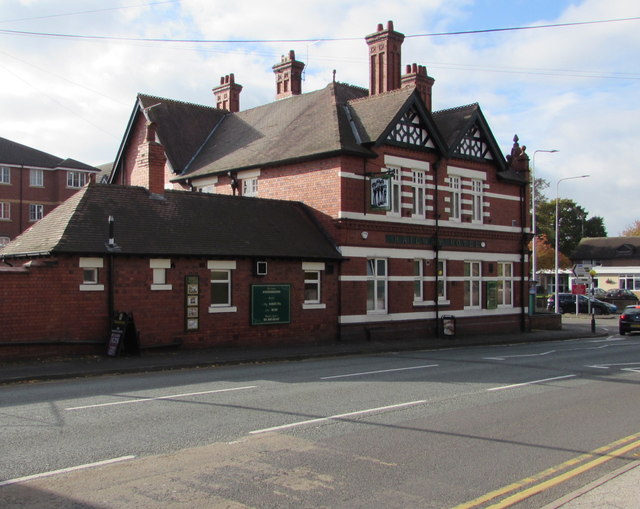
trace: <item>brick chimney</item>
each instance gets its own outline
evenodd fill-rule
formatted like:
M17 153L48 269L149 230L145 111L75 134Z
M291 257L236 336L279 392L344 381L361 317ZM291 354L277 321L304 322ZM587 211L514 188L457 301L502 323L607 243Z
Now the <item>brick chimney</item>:
M233 73L220 78L220 86L213 88L213 92L216 98L216 107L220 109L224 109L234 113L240 111L240 101L239 97L243 87L239 84L235 83L235 78Z
M165 169L166 157L163 146L156 141L156 129L154 123L147 121L144 127L145 131L143 141L139 146L134 168L131 175L131 185L144 187L155 194L163 194L165 185Z
M393 30L393 21L388 21L387 29L384 29L382 24L378 24L378 31L365 37L369 48L370 70L370 95L376 95L401 88L401 46L404 39L404 35Z
M401 77L402 87L415 87L420 95L428 110L432 112L432 89L435 79L427 75L427 70L425 66L418 65L414 63L406 66L406 74Z
M296 95L302 94L302 74L305 64L295 59L295 52L290 50L288 56L282 55L280 63L273 66L273 70L276 76L276 99L280 99Z

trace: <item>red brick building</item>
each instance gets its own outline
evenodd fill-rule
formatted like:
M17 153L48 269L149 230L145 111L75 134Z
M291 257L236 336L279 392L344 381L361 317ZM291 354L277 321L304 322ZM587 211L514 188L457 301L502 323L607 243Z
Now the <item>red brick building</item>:
M0 137L0 248L36 222L94 178L99 169L71 159L63 159L9 140Z
M115 162L110 183L148 188L150 197L174 195L170 188L189 190L183 195L238 199L254 197L305 203L341 255L339 259L293 256L295 268L285 266L273 283L299 285L300 263L324 263L316 278L329 285L320 292L327 300L322 321L330 321L332 329L319 332L313 318L303 314L284 325L245 326L253 265L242 251L226 250L225 259L236 262L233 278L244 282L237 295L242 306L216 314L217 325L243 342L258 344L270 337L275 341L327 340L333 333L342 340L413 335L428 340L441 334L442 317L455 317L456 334L520 331L527 327L529 214L528 191L528 156L515 140L511 155L503 156L478 103L432 112L433 80L423 66L412 64L401 74L401 46L404 38L390 23L365 38L370 50L370 90L333 81L323 89L302 94L301 72L304 66L291 50L274 68L276 101L250 110L240 110L240 90L234 75L225 76L214 90L216 104L229 110L139 94ZM174 324L148 330L147 341L167 340L171 334L192 345L214 345L226 342L231 336L218 336L212 327L197 335ZM132 276L118 284L121 292L143 292L116 309L137 314L144 298L151 309L149 319L165 307L130 272ZM282 250L277 259L285 260L288 247L297 237L285 228L273 228ZM239 223L234 230L238 243L252 243L260 233ZM185 237L180 235L169 241L187 259L197 254L180 247ZM149 247L135 263L148 264L157 255ZM201 258L199 281L207 281L208 258ZM214 236L219 223L211 216L214 225L207 233ZM173 292L182 300L184 288L175 286ZM258 248L249 258L268 257ZM25 249L10 245L13 257ZM144 231L149 243L157 232ZM172 217L189 213L177 209ZM232 215L223 216L231 223L235 221Z

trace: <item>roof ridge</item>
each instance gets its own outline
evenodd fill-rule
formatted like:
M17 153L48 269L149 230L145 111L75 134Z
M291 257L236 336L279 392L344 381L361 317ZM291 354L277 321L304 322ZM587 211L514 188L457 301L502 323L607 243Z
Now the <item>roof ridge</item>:
M381 93L360 98L352 99L347 102L351 104L368 100L381 97L384 97L401 93L402 92L406 92L410 87L401 87L401 88L388 91ZM361 89L368 91L365 87ZM411 93L414 91L411 89ZM358 87L353 87L356 88Z
M197 103L193 102L167 98L143 93L138 93L138 97L143 96L150 99L157 100L164 102L167 102L192 106L214 110L218 110L215 106L211 106ZM219 110L221 111L227 111L225 110Z
M431 114L435 115L443 113L451 112L460 111L467 108L475 107L479 107L479 103L478 102L474 102L469 104L449 108L435 111Z

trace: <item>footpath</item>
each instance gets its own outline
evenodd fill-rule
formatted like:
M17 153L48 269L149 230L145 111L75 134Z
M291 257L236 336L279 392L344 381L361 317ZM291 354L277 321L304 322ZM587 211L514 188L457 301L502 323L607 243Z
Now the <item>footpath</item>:
M435 344L430 340L411 340L344 342L263 348L220 348L214 349L149 351L137 356L109 357L105 355L8 362L0 362L0 392L3 385L84 377L210 367L237 364L293 361L316 358L453 347L524 342L554 341L590 337L606 337L617 333L617 317L598 318L595 334L591 330L590 318L586 315L574 316L564 315L562 330L553 331L537 330L520 334L481 336L470 338L446 338ZM613 508L640 508L640 461L631 464L545 507L544 509Z

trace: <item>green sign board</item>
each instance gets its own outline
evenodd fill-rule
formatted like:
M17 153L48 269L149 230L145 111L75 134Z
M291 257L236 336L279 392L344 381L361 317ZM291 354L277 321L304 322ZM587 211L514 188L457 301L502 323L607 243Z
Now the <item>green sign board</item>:
M251 285L251 325L257 325L282 324L290 323L290 299L291 287L288 283L281 285Z

